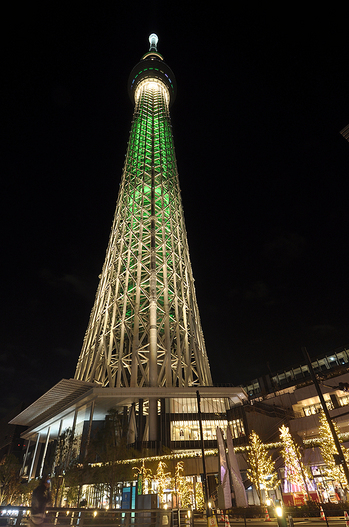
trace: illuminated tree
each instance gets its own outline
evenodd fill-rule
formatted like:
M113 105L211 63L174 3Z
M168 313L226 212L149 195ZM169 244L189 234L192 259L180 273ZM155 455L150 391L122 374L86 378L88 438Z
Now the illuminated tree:
M284 425L279 429L280 433L280 438L283 444L281 452L283 459L284 459L285 469L287 480L292 483L299 486L305 497L310 500L308 489L306 471L301 459L300 449L293 439L289 431L289 428Z
M19 497L21 490L21 479L19 473L21 466L17 459L14 455L11 454L4 456L0 462L0 504L9 504L16 503L16 499Z
M195 492L196 510L203 512L204 510L205 512L205 502L203 490L202 485L199 481L195 485Z
M258 435L253 430L249 437L249 442L247 460L249 467L247 471L248 477L249 477L257 492L261 504L262 502L262 495L261 490L264 489L268 491L276 488L278 484L278 479L275 470L274 464L265 446L261 441Z
M54 506L61 506L64 498L68 496L68 504L73 502L77 505L78 498L81 491L82 483L82 478L79 482L79 476L83 473L77 469L78 457L77 453L78 447L78 441L75 437L72 429L68 428L58 437L54 454L52 475L51 480L51 490ZM50 468L46 465L47 474L51 472Z
M27 506L30 507L31 505L32 495L33 491L40 483L38 479L31 479L30 481L25 483L21 482L21 495L20 502L23 506Z
M178 497L178 508L187 508L192 505L193 487L191 482L187 480L187 478L183 475L184 469L184 463L181 461L176 464L175 469L174 483L175 491Z
M340 482L342 485L346 486L347 484L346 478L343 469L342 465L336 465L334 457L334 454L337 454L337 450L330 427L326 418L325 414L322 410L319 414L319 421L320 451L324 461L326 464L325 472L327 476L333 480ZM342 444L341 446L342 450L347 462L349 461L349 452ZM333 425L338 438L339 435L339 429L336 423L334 421Z
M143 458L141 467L133 467L134 472L134 476L138 479L140 479L142 483L142 494L147 494L152 492L151 483L151 481L153 478L152 470L145 467L145 463Z
M56 476L61 475L76 463L77 457L77 440L74 436L73 430L70 427L58 436L55 452L54 461L54 473Z
M155 472L154 479L157 480L157 489L159 497L159 500L160 504L163 503L164 499L164 493L165 489L167 486L168 480L171 475L171 473L169 472L165 472L165 468L167 468L167 466L164 462L160 461L159 462L156 473Z

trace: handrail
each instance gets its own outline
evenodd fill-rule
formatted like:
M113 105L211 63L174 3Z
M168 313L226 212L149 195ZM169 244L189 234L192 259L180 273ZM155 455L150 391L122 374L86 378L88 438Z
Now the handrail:
M193 518L192 511L187 509L144 509L140 510L118 509L107 510L103 509L85 508L66 508L48 507L46 510L46 517L43 525L53 525L77 527L131 527L148 527L151 523L155 527L160 527L164 526L173 527L191 527ZM19 506L0 506L0 518L6 518L9 520L8 524L18 527L21 525L27 525L30 517L30 508Z

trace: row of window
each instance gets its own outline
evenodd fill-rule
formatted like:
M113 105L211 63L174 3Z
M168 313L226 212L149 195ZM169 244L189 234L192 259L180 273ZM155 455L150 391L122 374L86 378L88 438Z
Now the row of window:
M197 441L201 439L199 421L197 420L193 420L189 421L185 420L186 421L177 421L171 422L171 441ZM216 431L218 425L222 430L225 437L226 435L226 429L228 425L228 421L223 419L217 420L203 420L202 425L204 440L216 440ZM241 419L236 419L229 423L233 437L236 438L244 436L245 434L243 423Z
M318 359L312 360L312 366L315 371L320 371L332 369L332 368L346 364L349 362L349 351L345 349L342 351L330 354ZM307 365L300 365L299 367L275 374L271 379L272 385L272 389L291 383L294 381L309 377L310 373ZM260 394L262 390L259 379L255 379L249 384L245 388L248 394L251 396Z
M216 413L225 414L229 408L228 403L226 398L221 398L217 397L215 398L201 398L200 403L200 408L202 413ZM171 401L170 412L183 414L190 413L197 413L198 411L197 398L172 398Z
M320 402L315 404L314 404L303 408L304 415L307 416L313 415L318 413L321 412L322 408L322 406ZM334 407L331 400L327 400L329 401L326 401L326 405L328 409L328 410L332 410Z
M322 408L320 402L315 404L314 404L303 408L304 415L307 416L318 413L320 412ZM345 406L349 405L349 395L345 395L347 396L339 397L338 399L340 406ZM331 400L327 400L326 403L328 410L333 410L334 406Z

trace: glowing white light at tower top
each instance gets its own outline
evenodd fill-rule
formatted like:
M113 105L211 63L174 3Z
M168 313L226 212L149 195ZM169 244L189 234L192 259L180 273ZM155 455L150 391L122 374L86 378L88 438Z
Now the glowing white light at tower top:
M135 101L137 102L142 91L145 90L156 91L162 94L167 105L169 105L170 99L170 95L168 90L164 83L157 79L147 78L138 85L135 92Z
M155 33L152 33L149 37L150 47L149 51L153 51L157 52L158 37Z

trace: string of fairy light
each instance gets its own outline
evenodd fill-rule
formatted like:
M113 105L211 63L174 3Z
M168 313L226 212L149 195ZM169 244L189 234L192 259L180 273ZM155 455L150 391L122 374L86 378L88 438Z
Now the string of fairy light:
M148 462L165 461L187 459L201 458L202 456L201 452L193 451L194 452L175 453L158 456L153 456L119 460L114 461L115 464L138 464L143 462ZM312 438L304 438L303 443L306 448L318 447L321 443L321 438L317 437ZM282 447L282 441L276 441L278 442L264 443L263 445L266 450L270 450L277 449ZM251 448L247 445L245 446L238 446L234 447L235 453L247 453ZM205 457L216 456L218 455L218 449L205 450ZM349 432L339 434L339 439L343 441L349 441ZM90 463L90 467L98 467L103 466L103 463Z

